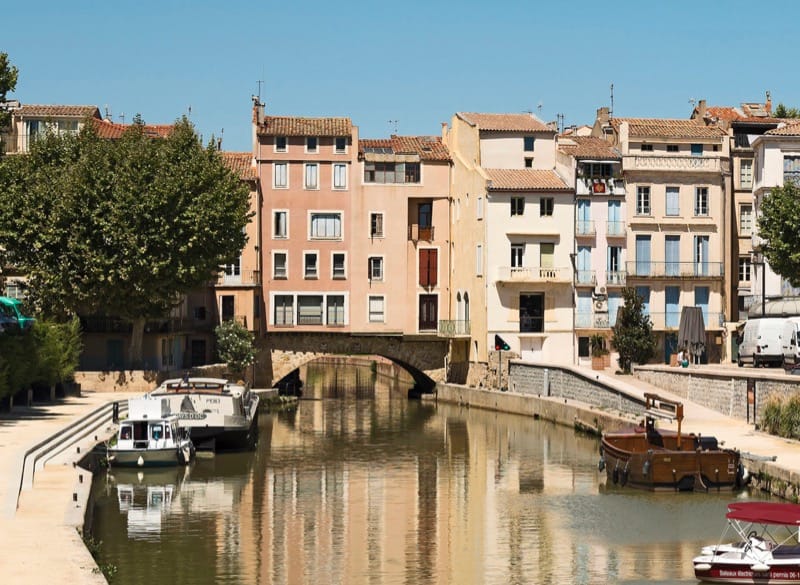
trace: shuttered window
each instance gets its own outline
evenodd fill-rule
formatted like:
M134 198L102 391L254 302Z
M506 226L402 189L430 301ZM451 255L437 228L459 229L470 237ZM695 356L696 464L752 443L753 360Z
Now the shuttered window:
M425 287L433 287L437 285L438 263L438 249L419 249L419 285Z

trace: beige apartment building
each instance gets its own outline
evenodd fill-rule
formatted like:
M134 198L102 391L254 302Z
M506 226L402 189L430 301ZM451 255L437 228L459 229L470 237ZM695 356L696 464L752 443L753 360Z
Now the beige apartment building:
M594 136L606 138L620 151L627 195L627 242L626 281L644 300L644 306L653 323L658 343L657 360L669 363L670 356L677 351L677 338L682 306L696 306L702 309L707 336L704 359L710 362L723 361L725 310L728 292L725 286L726 263L730 262L724 246L729 239L725 210L729 194L726 184L729 173L729 144L726 133L720 128L685 119L627 118L610 118L607 108L600 108L593 132Z

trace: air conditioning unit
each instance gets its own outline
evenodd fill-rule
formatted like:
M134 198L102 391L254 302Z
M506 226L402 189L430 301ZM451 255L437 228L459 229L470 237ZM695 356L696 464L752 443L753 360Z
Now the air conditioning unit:
M602 299L594 301L594 309L595 313L608 313L608 303L607 299Z
M605 286L602 286L598 288L598 295L604 296L607 294L607 290Z

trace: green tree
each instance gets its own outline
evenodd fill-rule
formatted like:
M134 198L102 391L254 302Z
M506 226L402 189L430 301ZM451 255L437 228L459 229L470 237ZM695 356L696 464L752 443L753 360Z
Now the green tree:
M229 320L222 323L215 328L219 358L224 361L232 372L244 378L245 369L254 364L256 352L254 345L254 335L243 326L233 320Z
M645 363L652 358L655 352L656 342L652 334L653 326L648 315L643 313L643 300L632 287L627 287L622 290L624 304L619 310L614 327L612 329L612 344L619 354L619 365L623 372L630 374L632 363Z
M141 363L141 342L146 320L165 317L186 293L206 285L222 265L234 261L247 241L243 230L250 219L247 188L224 163L212 141L204 148L187 118L176 122L166 139L149 138L142 123L132 124L117 141L100 138L89 121L76 136L47 134L34 143L29 154L4 158L0 163L0 249L7 250L7 261L29 276L31 300L45 316L62 318L77 314L95 314L120 317L133 322L130 359L132 367Z
M4 52L0 52L0 132L7 128L11 119L11 114L3 105L7 99L7 93L15 91L18 77L18 69L9 63L8 54ZM2 142L2 138L0 135L0 156L4 150Z
M763 198L761 205L761 213L758 219L759 236L763 238L762 249L764 255L771 268L777 273L789 280L792 286L800 286L800 185L790 180L785 182L784 186L774 188L768 195Z
M37 366L36 373L37 381L46 384L51 387L52 394L56 384L63 382L71 377L78 365L82 346L82 342L80 334L80 320L75 317L65 323L59 323L44 321L35 321L32 332L36 342L37 354Z
M778 118L800 118L800 109L796 108L792 108L786 107L783 103L779 103L776 107L772 114L773 117Z

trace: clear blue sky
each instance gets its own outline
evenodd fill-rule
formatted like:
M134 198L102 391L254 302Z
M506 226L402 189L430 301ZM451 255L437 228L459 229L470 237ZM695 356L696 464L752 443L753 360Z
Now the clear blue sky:
M706 99L709 105L737 105L743 101L763 101L767 89L774 101L800 107L800 82L793 67L799 53L796 37L800 3L790 0L772 2L655 0L597 2L584 0L560 1L512 0L443 2L435 0L397 2L308 0L214 1L143 0L133 1L42 0L5 3L0 48L20 70L17 90L10 96L28 104L65 104L109 106L115 121L140 113L147 123L170 123L191 109L191 119L205 139L222 134L224 150L250 150L251 95L260 92L268 113L279 115L350 116L364 138L386 137L397 128L399 134L440 134L440 124L457 111L508 112L532 111L548 122L563 113L567 124L592 124L597 107L610 104L610 86L613 82L617 116L689 117L692 99Z

